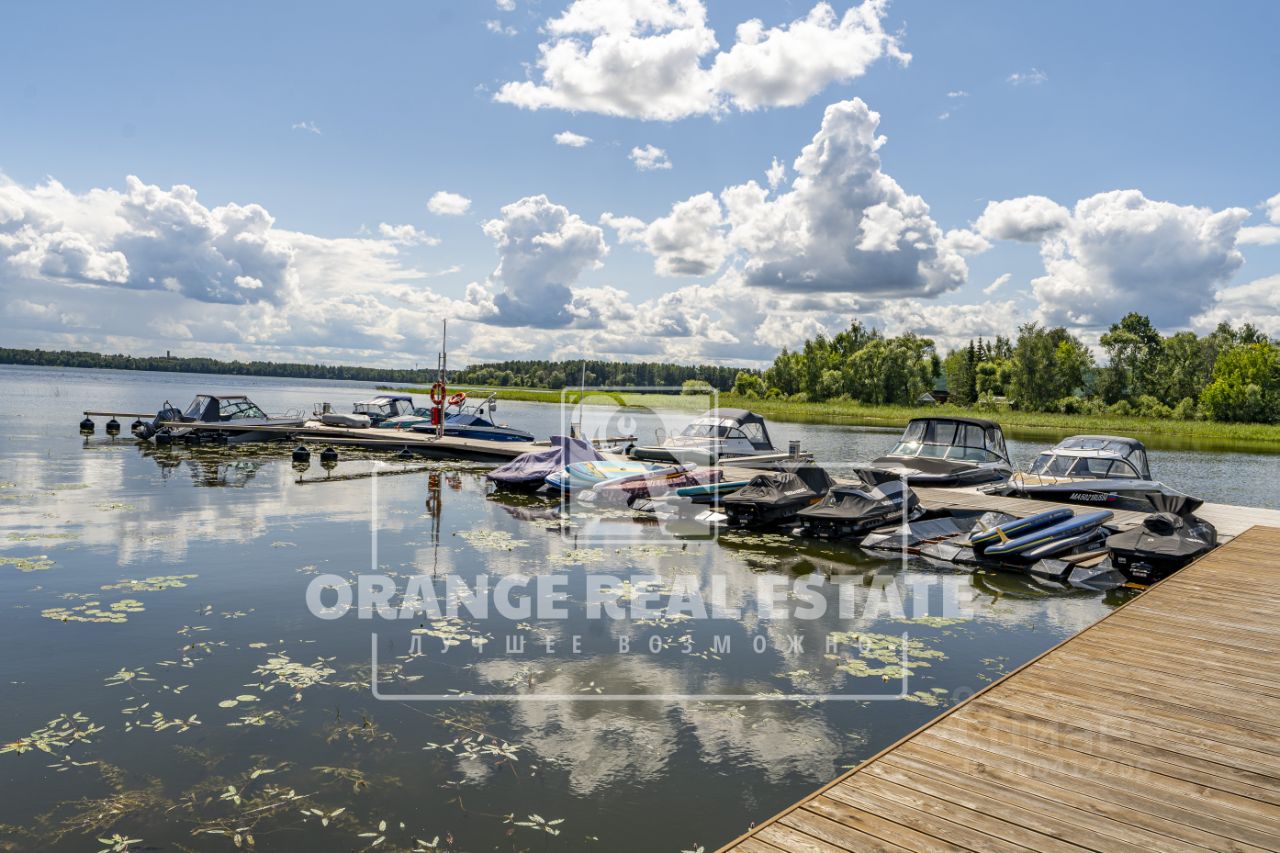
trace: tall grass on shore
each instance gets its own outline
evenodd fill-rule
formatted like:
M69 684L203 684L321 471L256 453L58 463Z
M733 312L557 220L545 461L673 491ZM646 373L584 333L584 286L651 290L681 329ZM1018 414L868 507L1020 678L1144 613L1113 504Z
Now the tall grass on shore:
M1026 412L1003 408L991 412L954 406L875 406L852 401L799 402L782 399L762 399L723 393L718 396L719 406L750 409L770 418L786 421L844 423L894 427L903 426L911 418L926 415L951 415L992 419L1006 429L1068 433L1099 433L1144 436L1166 436L1280 445L1280 425L1229 423L1200 420L1180 420L1108 415L1072 415L1056 413ZM630 405L661 409L697 412L705 408L706 398L701 395L601 392L587 389L585 405ZM579 403L579 390L573 389L555 390L551 389L451 386L450 391L462 390L475 397L496 393L499 400L545 403ZM430 389L396 388L391 389L426 395Z

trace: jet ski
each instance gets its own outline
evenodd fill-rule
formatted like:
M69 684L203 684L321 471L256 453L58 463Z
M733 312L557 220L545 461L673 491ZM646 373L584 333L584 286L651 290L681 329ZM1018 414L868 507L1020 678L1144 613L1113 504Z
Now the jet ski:
M980 491L996 495L1144 512L1159 511L1158 503L1168 500L1193 501L1197 507L1202 502L1152 479L1145 448L1138 439L1103 435L1081 435L1068 438L1038 456L1026 472L1013 474L1004 482L982 487Z
M756 475L746 485L721 499L721 504L729 526L758 528L781 525L794 521L798 512L822 499L835 483L824 469L810 462L789 462L783 464L782 470L766 472Z
M1161 497L1158 512L1148 515L1139 527L1110 536L1106 543L1112 567L1121 572L1129 581L1146 584L1153 583L1179 570L1217 545L1216 527L1192 513L1201 503L1191 498L1194 503Z
M513 490L535 490L543 486L548 476L557 473L569 465L578 462L599 461L604 459L589 442L576 438L558 435L551 437L551 447L522 454L510 462L488 472L487 479L499 488Z
M798 511L799 532L804 535L833 539L858 537L880 527L902 521L904 514L909 521L924 512L914 491L893 480L873 486L839 485L832 488L821 501Z
M1007 478L1013 471L1006 448L1002 431L998 424L985 420L957 417L927 417L910 420L896 447L888 454L856 469L861 479L870 486L907 477L909 482L918 486L949 487L982 484Z

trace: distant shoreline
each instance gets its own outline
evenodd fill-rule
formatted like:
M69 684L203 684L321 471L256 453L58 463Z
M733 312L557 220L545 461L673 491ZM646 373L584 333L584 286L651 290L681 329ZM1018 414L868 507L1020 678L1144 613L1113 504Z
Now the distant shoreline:
M744 408L781 421L845 423L899 428L912 418L931 415L990 418L1009 431L1034 431L1070 434L1112 433L1144 439L1150 437L1185 439L1191 442L1237 442L1254 445L1264 452L1280 452L1280 425L1166 419L1105 415L1073 415L1039 412L1024 412L1003 407L994 412L950 405L879 406L844 400L801 402L719 393L718 404L723 407ZM544 403L577 402L577 388L555 389L480 387L460 383L449 388L480 396L495 393L499 400ZM598 405L629 405L693 411L706 407L704 395L685 396L678 394L629 393L625 391L605 396L602 391ZM393 389L405 393L428 394L427 386ZM586 405L593 405L589 389Z

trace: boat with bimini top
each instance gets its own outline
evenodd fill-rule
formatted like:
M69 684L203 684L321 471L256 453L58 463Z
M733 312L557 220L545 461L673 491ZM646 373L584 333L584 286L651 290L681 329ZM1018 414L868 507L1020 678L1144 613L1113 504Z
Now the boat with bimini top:
M633 447L629 453L630 458L644 461L711 464L727 459L777 453L772 444L764 418L758 414L742 409L717 408L710 410L684 428L679 434L669 437L659 445L645 445Z
M942 487L973 485L1006 479L1012 472L1003 433L999 425L991 421L964 417L923 417L910 420L895 448L889 453L855 469L864 482L873 485L906 477L912 485Z
M224 439L229 443L241 443L286 438L286 433L270 430L257 431L254 427L300 426L306 421L300 412L270 416L243 394L225 395L201 394L195 397L185 410L179 410L167 402L151 422L139 422L132 428L133 436L142 441L155 440L162 443L176 439L193 440Z
M1114 510L1161 511L1168 501L1175 500L1181 507L1187 500L1198 501L1152 478L1145 447L1141 441L1133 438L1104 435L1079 435L1070 437L1040 454L1026 471L1013 474L1005 481L982 487L982 492L1003 496L1103 507Z

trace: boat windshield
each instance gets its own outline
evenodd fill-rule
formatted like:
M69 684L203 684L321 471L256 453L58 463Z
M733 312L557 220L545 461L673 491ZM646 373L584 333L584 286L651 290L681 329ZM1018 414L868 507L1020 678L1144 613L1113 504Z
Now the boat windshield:
M245 397L221 399L219 409L219 419L223 421L246 419L255 419L266 418L266 414L258 407Z
M1030 467L1029 473L1043 476L1066 477L1089 479L1142 479L1140 471L1124 459L1102 456L1079 456L1046 452L1041 454Z
M918 420L910 423L902 438L890 455L902 457L916 457L980 463L1003 461L1006 457L1003 439L998 429L985 429L978 425L952 421L932 420Z
M690 438L705 438L720 439L732 437L743 437L742 431L732 426L730 422L724 421L717 421L708 419L695 421L686 426L680 434L681 437Z
M184 418L199 420L203 419L206 410L211 402L211 398L206 395L197 395L184 413Z

